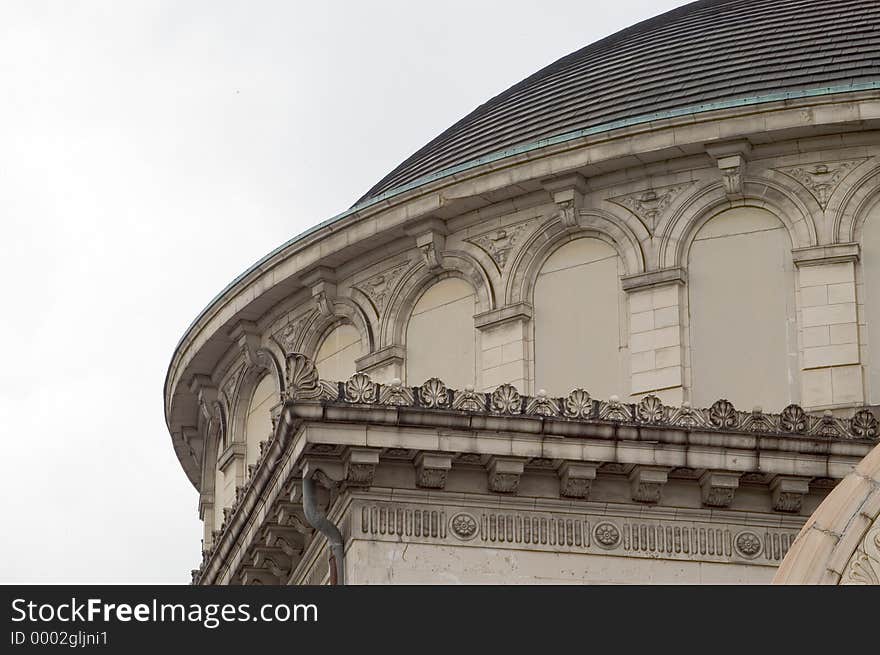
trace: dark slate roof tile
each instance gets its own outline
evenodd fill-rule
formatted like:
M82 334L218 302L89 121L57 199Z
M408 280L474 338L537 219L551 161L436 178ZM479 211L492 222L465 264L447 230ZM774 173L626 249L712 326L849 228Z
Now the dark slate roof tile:
M751 96L880 79L880 0L700 0L640 23L567 55L486 102L415 153L379 182L361 200L366 200L435 172L502 150L542 139L611 122L695 105Z

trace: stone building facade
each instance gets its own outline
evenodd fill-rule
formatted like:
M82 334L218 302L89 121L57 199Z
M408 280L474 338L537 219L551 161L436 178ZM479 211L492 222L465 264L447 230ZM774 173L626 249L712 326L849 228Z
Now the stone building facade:
M769 582L812 512L875 446L880 393L880 66L875 58L880 8L867 1L699 1L623 31L564 58L488 102L407 160L347 211L279 247L230 284L195 320L175 350L165 384L166 420L181 466L199 492L205 556L193 579L198 584L613 582Z

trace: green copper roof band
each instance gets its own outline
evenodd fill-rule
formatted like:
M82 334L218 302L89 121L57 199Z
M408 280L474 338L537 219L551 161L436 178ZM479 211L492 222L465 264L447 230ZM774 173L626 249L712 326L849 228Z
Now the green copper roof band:
M543 139L486 155L424 176L369 199L304 231L273 250L234 279L211 301L189 326L177 345L176 350L193 327L212 306L242 279L278 253L315 232L361 210L432 181L516 155L612 130L685 115L772 102L850 92L880 89L880 80L870 82L805 89L732 99L680 108L611 122Z

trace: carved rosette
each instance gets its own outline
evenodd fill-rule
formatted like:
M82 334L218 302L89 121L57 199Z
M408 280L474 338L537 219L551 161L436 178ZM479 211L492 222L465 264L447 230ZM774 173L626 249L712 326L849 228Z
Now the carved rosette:
M589 419L592 415L592 400L589 393L585 390L580 388L576 388L570 392L568 396L565 398L563 412L565 417L576 419Z
M448 391L446 385L438 378L431 378L419 387L418 393L420 402L424 407L433 408L443 408L447 406L449 402L448 397Z
M522 398L516 388L509 384L503 384L494 391L491 396L491 410L496 413L517 415L521 413L522 405Z
M708 412L708 417L710 425L716 428L725 429L731 429L737 426L737 413L732 403L725 399L720 399L713 404Z
M737 534L734 540L734 545L737 552L740 556L748 559L752 559L758 556L762 549L762 543L760 537L755 533L751 531L744 531Z
M451 517L450 522L450 529L453 535L462 541L473 539L476 535L478 531L478 526L476 518L470 514L461 512Z
M613 523L605 521L597 524L594 529L594 538L597 544L604 548L609 549L615 548L620 544L621 538L621 533L618 527Z
M790 404L784 409L780 415L780 427L781 431L789 433L800 432L804 432L807 427L807 418L806 414L802 408L795 404Z
M375 404L378 399L378 393L377 384L373 382L367 374L361 373L356 373L344 384L345 397L350 402L356 403Z

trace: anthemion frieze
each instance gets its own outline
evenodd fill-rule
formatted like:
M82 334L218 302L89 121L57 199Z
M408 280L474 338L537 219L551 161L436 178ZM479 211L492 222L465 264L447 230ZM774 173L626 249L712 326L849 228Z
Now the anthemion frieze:
M870 411L861 409L848 418L810 414L793 404L778 414L739 411L724 399L707 408L669 407L650 395L635 403L594 399L582 388L558 398L522 395L510 384L489 393L451 389L435 377L416 387L377 383L361 372L342 382L320 380L312 360L295 352L287 356L274 434L262 449L207 550L194 582L315 582L326 539L310 527L302 489L304 479L315 481L341 532L350 566L376 549L410 544L425 548L446 548L467 570L474 549L496 549L534 556L541 553L639 559L768 568L768 580L803 525L802 508L815 505L827 480L845 475L878 439L878 421ZM354 568L337 573L364 581L388 581ZM612 558L600 576L613 582L618 565ZM662 504L663 497L675 498L675 507Z

